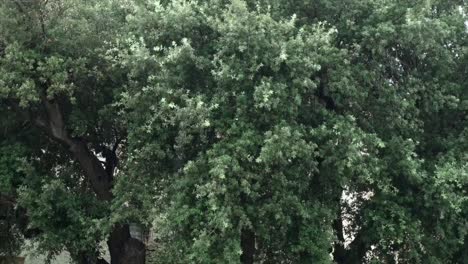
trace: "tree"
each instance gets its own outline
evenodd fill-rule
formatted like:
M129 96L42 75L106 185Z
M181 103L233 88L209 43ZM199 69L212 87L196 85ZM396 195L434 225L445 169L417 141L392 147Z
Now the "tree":
M467 68L465 3L440 1L349 1L207 1L175 1L137 6L128 17L136 53L124 60L126 66L132 62L149 77L129 89L126 105L130 110L129 153L132 182L148 182L164 191L147 191L137 186L141 197L159 197L157 211L153 216L158 226L158 249L155 259L162 263L329 263L333 261L339 263L460 263L466 255L467 218L466 187Z
M87 2L83 1L51 1L34 0L30 1L3 1L0 5L1 20L0 25L0 95L2 132L0 140L4 154L13 157L20 156L24 167L2 167L2 198L5 192L19 208L25 208L29 229L37 231L34 237L40 244L40 249L55 254L66 248L74 259L82 263L92 263L103 260L99 258L99 243L107 237L112 263L144 263L145 251L143 243L130 237L128 223L113 221L110 210L114 196L112 189L115 179L119 177L119 160L125 156L123 147L126 139L126 127L117 113L119 107L114 105L125 84L125 74L113 68L105 59L106 43L114 40L125 20L125 11L118 1Z
M466 1L327 0L311 1L216 0L202 1L103 1L96 3L73 0L53 2L34 1L28 2L4 2L0 9L0 96L2 129L0 163L1 199L15 204L11 235L21 234L39 241L40 249L53 253L67 249L79 263L99 262L99 242L107 238L113 263L144 263L144 245L129 236L128 222L154 227L157 243L149 263L463 263L467 257L468 189L467 122L468 106Z

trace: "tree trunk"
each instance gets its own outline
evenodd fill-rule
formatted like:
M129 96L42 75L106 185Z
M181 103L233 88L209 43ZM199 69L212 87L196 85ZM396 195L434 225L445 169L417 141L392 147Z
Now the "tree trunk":
M341 216L341 212L338 212L338 217L334 220L333 224L333 228L334 228L338 239L335 241L334 246L333 255L334 261L338 264L346 264L347 262L346 254L347 252L344 246L344 242L343 225Z
M96 252L90 252L92 253L86 252L81 252L76 256L74 256L72 257L75 262L79 264L109 264L107 261L97 256L100 255Z
M130 236L129 227L128 225L124 225L120 226L115 226L109 237L108 244L111 257L111 264L145 264L145 259L146 253L145 244L141 241Z
M253 264L254 262L255 250L255 234L251 229L247 228L241 230L241 244L242 254L240 258L241 263L244 264Z
M65 145L70 151L73 157L79 164L84 174L90 183L93 190L99 200L106 201L110 201L113 197L112 193L113 175L109 174L95 154L90 151L85 141L81 139L72 137L69 133L65 125L61 110L58 103L47 99L43 98L44 107L46 112L46 119L38 117L33 122L39 127L45 130L51 138ZM111 264L145 264L145 244L137 239L131 238L128 224L121 226L114 226L108 240L108 244L111 257Z
M362 239L362 229L355 235L354 240L345 248L345 238L343 220L343 215L340 198L338 200L339 207L337 211L335 220L333 222L333 228L335 231L337 238L333 246L333 260L338 264L357 264L361 263L366 254L368 248Z

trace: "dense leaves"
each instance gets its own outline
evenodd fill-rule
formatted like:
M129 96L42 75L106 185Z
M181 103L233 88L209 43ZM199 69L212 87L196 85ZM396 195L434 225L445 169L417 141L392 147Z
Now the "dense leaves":
M12 227L11 236L30 231L42 250L54 253L67 249L78 261L83 255L99 257L99 242L114 238L116 227L133 222L152 229L154 242L149 263L434 263L462 263L467 259L468 201L468 123L468 30L466 1L331 0L311 1L214 0L204 1L69 1L13 1L0 4L0 123L5 128L0 139L0 192L14 201L9 210L24 210L28 227Z

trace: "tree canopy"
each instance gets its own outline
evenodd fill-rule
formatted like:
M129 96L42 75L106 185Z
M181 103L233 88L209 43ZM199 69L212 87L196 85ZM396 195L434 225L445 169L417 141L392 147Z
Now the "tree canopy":
M6 243L0 243L0 253L11 254L18 250L24 238L36 241L39 250L52 256L66 249L77 263L103 263L101 242L106 240L112 263L145 263L166 263L464 263L468 257L468 29L466 1L416 0L330 0L270 1L256 0L154 1L14 0L0 2L0 208L0 228ZM154 233L151 251L145 251L145 243L129 233L130 224L136 224Z

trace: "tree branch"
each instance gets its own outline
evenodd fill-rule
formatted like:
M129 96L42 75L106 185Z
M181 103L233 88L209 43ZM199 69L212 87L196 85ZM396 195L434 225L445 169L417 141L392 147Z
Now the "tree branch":
M17 203L15 198L7 195L1 194L0 195L0 204L8 205L11 206L15 206L16 204Z
M317 90L315 94L319 100L321 102L324 104L325 108L331 111L338 111L337 105L336 104L332 97L326 94L326 89L325 87L327 83L328 85L328 69L324 68L319 71L319 84Z
M120 144L123 140L123 138L119 137L121 138L117 137L116 140L116 141L113 147L112 148L112 152L114 152L114 154L117 150Z
M85 141L79 138L71 137L66 127L60 107L57 101L49 100L44 96L42 96L42 100L46 114L46 119L38 116L33 119L33 123L38 127L45 131L52 139L59 142L68 147L74 158L79 164L85 175L90 182L93 190L100 200L110 200L112 197L111 191L112 185L112 175L109 175L102 165L98 158L89 150Z
M14 2L17 7L20 11L21 13L25 13L24 9L20 3L19 1L15 0Z

